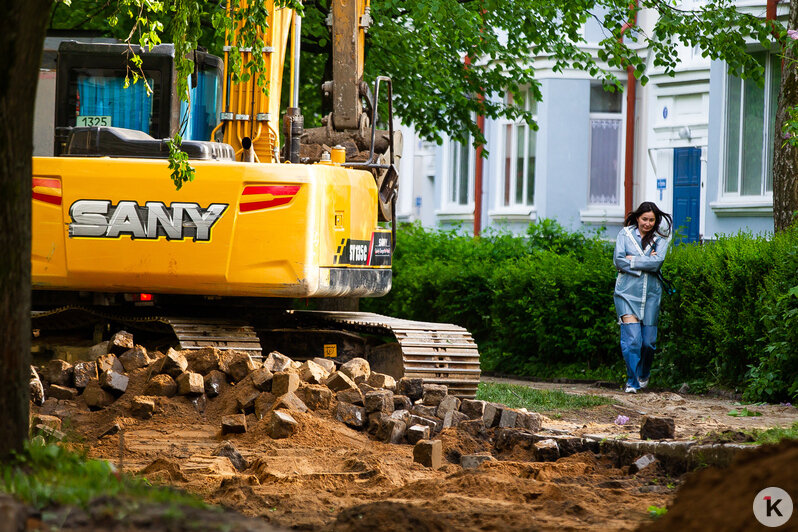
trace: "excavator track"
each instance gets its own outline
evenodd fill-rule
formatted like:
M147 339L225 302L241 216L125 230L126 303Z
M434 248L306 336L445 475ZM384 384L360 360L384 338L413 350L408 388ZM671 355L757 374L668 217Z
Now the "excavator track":
M164 319L170 324L178 339L181 349L195 350L207 347L214 347L221 350L228 350L245 351L255 357L261 355L262 350L259 339L253 327L247 323L242 321L194 318L178 318L170 317Z
M33 327L54 330L67 330L80 326L100 322L114 322L138 329L164 331L170 328L178 340L180 349L194 350L209 347L225 350L245 351L255 358L260 357L262 350L259 339L254 329L247 321L239 320L186 317L176 317L157 315L136 315L120 312L111 312L91 307L71 305L44 311L32 311L31 316Z
M347 334L362 333L394 338L396 342L385 344L374 350L374 357L368 356L372 364L395 377L421 378L425 383L444 384L452 394L462 398L475 398L481 374L478 346L466 329L453 324L413 321L364 312L330 311L286 311L294 326L276 331L311 335L319 332L314 326ZM176 337L180 348L193 350L209 347L225 350L245 351L255 358L262 357L261 337L246 317L239 320L202 317L178 317L158 315L132 315L89 307L69 306L48 311L31 313L34 328L65 329L104 320L138 328L163 330L168 327Z
M316 311L288 311L309 321L324 322L337 325L343 328L379 334L391 333L396 339L401 352L404 377L421 378L427 383L445 384L453 395L463 398L475 398L481 374L478 346L465 328L451 324L413 321L364 312Z

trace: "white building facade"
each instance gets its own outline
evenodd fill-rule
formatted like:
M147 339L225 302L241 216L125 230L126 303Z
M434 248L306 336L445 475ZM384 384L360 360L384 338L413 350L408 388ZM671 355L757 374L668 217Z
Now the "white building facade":
M600 82L579 71L554 73L543 58L536 61L536 77L541 83L542 101L536 103L527 97L519 103L534 113L539 129L505 120L484 120L489 156L483 162L481 229L500 226L522 234L530 222L551 217L570 230L590 230L603 227L612 236L623 223L626 200L624 185L628 119L633 121L634 130L632 206L650 200L674 215L679 237L687 241L715 238L715 234L749 231L760 233L772 231L772 174L773 132L780 66L776 57L752 42L750 49L766 68L766 87L729 76L724 63L703 58L700 50L684 47L677 49L680 60L676 76L668 76L649 59L648 82L644 87L637 81L632 116L626 93L605 92ZM399 218L432 227L462 224L462 231L474 231L474 207L475 149L447 140L440 146L417 140L411 128L405 128L405 154L401 168ZM604 34L594 21L584 28L588 47L595 46ZM739 2L741 8L764 17L765 2ZM638 18L643 29L652 28L657 13L642 11ZM626 82L626 71L617 71L616 76ZM779 16L786 15L787 5L779 7ZM690 8L697 4L688 0L683 7Z

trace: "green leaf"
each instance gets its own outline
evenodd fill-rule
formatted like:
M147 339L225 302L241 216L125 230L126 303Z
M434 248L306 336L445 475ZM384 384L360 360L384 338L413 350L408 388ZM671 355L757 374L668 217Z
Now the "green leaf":
M177 190L181 189L184 183L193 181L195 177L195 169L189 163L188 154L181 149L182 137L177 133L175 136L167 141L169 149L169 167L172 171L171 176Z

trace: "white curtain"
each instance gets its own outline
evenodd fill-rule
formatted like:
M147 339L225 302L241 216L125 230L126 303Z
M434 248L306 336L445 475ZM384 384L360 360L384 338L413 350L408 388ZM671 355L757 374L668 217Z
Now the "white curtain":
M619 190L620 164L619 160L620 154L620 133L621 119L590 119L591 140L590 163L590 179L589 200L591 204L615 205L619 203Z

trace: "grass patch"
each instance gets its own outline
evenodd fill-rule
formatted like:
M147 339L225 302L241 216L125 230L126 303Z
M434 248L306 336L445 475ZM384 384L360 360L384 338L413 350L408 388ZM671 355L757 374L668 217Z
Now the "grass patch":
M776 444L785 439L798 439L798 422L795 422L791 427L783 428L772 428L765 430L761 430L755 429L751 432L755 443L766 444Z
M734 409L726 414L733 417L757 417L762 416L762 413L757 411L750 410L744 406L741 410Z
M524 367L524 375L531 375L543 379L563 379L586 380L596 380L611 381L621 383L626 381L625 368L622 361L609 365L602 365L591 368L587 368L584 362L570 364L537 362L527 362ZM490 372L490 360L483 369Z
M173 506L177 512L178 507L211 508L198 498L164 487L152 487L146 479L117 473L111 464L103 460L89 459L84 453L69 449L61 445L46 442L40 435L26 443L25 450L0 465L0 491L7 493L39 510L52 505L73 505L86 509L93 498L118 496L148 503L158 503Z
M667 513L667 507L659 507L654 505L650 505L647 510L652 518L657 519L663 516Z
M481 382L478 387L476 398L482 400L504 404L512 408L526 408L527 410L539 412L576 410L590 408L602 405L617 403L614 399L600 396L571 394L556 390L540 390L518 385L499 383L491 383Z
M756 445L757 444L776 444L785 439L794 439L798 440L798 422L796 422L790 427L784 428L776 427L768 429L751 429L738 431L728 430L721 432L712 432L697 440L702 443L735 443Z

